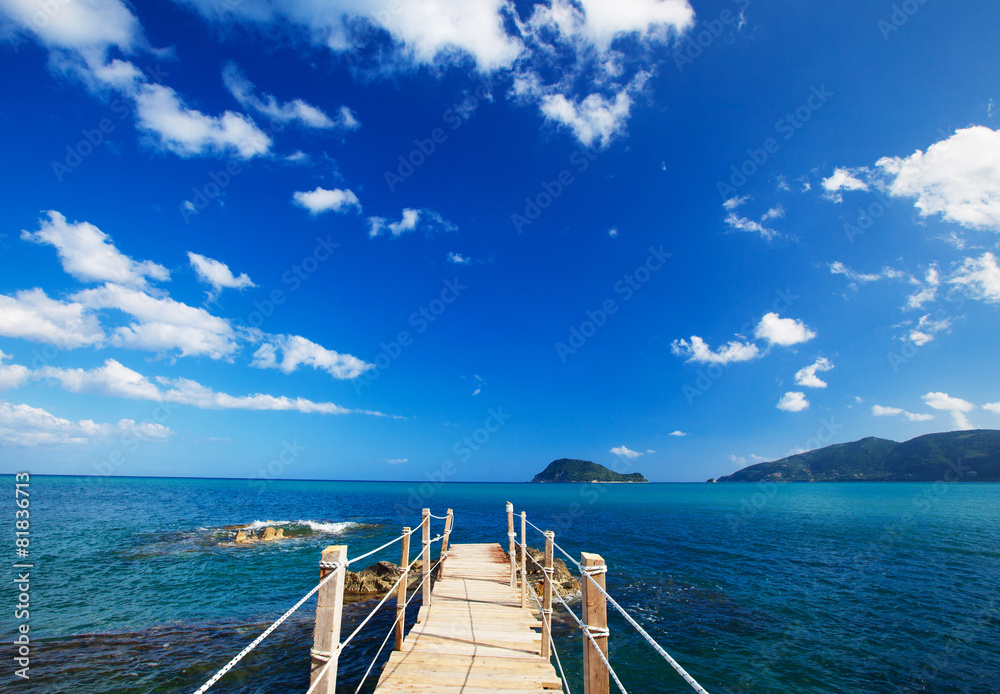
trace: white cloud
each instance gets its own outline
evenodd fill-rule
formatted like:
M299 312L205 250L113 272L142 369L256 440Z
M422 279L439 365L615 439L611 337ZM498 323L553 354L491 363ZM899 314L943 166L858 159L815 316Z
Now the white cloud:
M617 237L619 234L618 228L613 227L608 230L608 235L613 238Z
M735 196L728 199L723 202L724 209L728 211L732 211L738 208L747 202L751 196L747 195L743 196Z
M1000 303L1000 267L997 262L997 258L990 252L985 252L980 258L966 258L961 267L948 279L948 283L962 288L972 297L994 304Z
M935 416L930 414L912 413L899 408L876 405L872 407L872 414L875 416L895 416L902 415L910 421L920 422L933 420Z
M116 424L98 424L91 420L73 421L57 417L45 410L24 404L17 405L0 401L0 443L27 446L46 446L83 444L125 436L141 440L164 440L173 433L167 426L150 422L138 423L130 419L122 419Z
M732 463L740 465L746 465L747 459L742 456L738 456L734 454L730 454L729 459Z
M633 459L640 457L643 453L632 450L623 445L621 446L610 448L610 452L618 456Z
M350 109L345 106L338 111L338 119L334 120L319 108L297 98L284 103L279 103L275 96L266 93L258 96L255 87L241 70L231 61L224 66L222 75L225 86L233 96L243 107L263 114L273 121L284 124L297 122L306 127L318 129L326 129L339 128L345 130L356 129L360 124Z
M103 366L93 370L67 369L48 366L35 372L37 377L56 381L67 391L192 406L201 409L227 410L231 409L261 411L294 411L305 413L339 414L360 413L378 416L386 416L381 413L368 410L353 410L328 402L317 402L303 398L292 398L259 393L245 396L235 396L216 391L190 379L157 377L155 384L144 376L124 366L115 360L109 358Z
M405 208L402 212L402 218L397 222L387 223L387 219L380 217L372 217L368 218L369 228L369 237L374 238L380 236L385 230L394 238L420 228L429 233L440 231L451 232L457 230L457 226L443 219L440 214L432 210L424 209Z
M830 177L822 180L822 186L826 192L824 196L836 202L841 202L842 198L841 191L846 190L850 191L855 190L869 190L869 185L855 175L864 172L864 170L852 170L838 167Z
M270 368L280 370L287 374L294 372L300 366L310 366L316 369L325 371L336 379L353 379L374 366L348 354L342 354L325 348L301 336L293 335L269 335L253 357L252 366L263 369Z
M40 229L36 232L22 231L20 239L40 244L48 244L56 248L63 268L69 274L80 281L89 282L109 281L142 288L147 286L147 278L162 281L169 280L169 272L165 267L151 261L136 262L117 249L108 235L95 226L86 222L67 223L66 218L59 212L50 209L47 220L40 220Z
M228 111L217 117L208 115L186 106L178 94L171 88L158 84L143 84L135 94L137 122L137 127L150 133L158 147L184 157L206 154L223 155L234 155L244 160L269 153L272 143L271 138L261 130L246 116Z
M826 388L828 384L816 376L817 372L824 372L832 370L835 366L827 358L821 357L814 363L799 370L795 375L795 381L796 385L814 388Z
M761 356L759 348L754 344L746 342L732 341L715 351L711 350L702 338L697 336L691 336L690 343L685 339L675 340L671 346L671 351L675 356L687 357L686 362L705 363L711 363L725 365L730 363L750 361Z
M138 69L130 63L117 59L107 62L108 49L115 47L128 54L146 46L146 40L138 20L120 0L55 0L49 4L35 0L0 0L0 14L6 15L20 31L32 33L50 52L50 63L55 69L76 74L95 90L108 86L123 89L131 87L141 77Z
M689 433L681 431L682 430L675 430L668 435L672 436L681 437L687 436L690 434Z
M939 273L936 266L932 265L925 273L925 278L923 282L915 278L911 280L914 284L920 285L920 289L916 292L908 297L906 305L910 308L920 308L926 303L935 299L940 282Z
M865 283L877 281L885 278L887 276L883 273L876 274L870 273L861 273L853 270L845 265L840 260L829 264L830 273L844 275L854 283Z
M915 206L923 217L940 215L946 220L972 229L1000 231L1000 132L981 125L957 130L953 135L930 146L926 153L918 150L907 157L885 157L875 162L886 178L889 195L916 198Z
M785 393L779 401L777 405L778 409L790 412L799 412L807 409L810 405L803 392L790 391Z
M399 458L397 459L387 459L385 462L389 464L402 464L408 462L408 458Z
M0 295L0 335L31 340L55 345L66 350L88 345L98 345L104 341L105 336L96 317L87 314L84 306L79 303L58 301L47 296L41 288L19 291L14 297Z
M599 94L593 93L578 101L571 100L561 93L547 94L540 97L540 109L546 119L569 127L579 141L589 147L595 146L606 147L614 136L623 131L629 117L632 101L627 91L623 89L616 93L612 99Z
M200 281L211 286L212 290L209 294L209 302L217 297L223 288L231 288L239 290L256 286L246 273L241 273L238 277L234 276L229 267L224 263L192 252L188 252L189 261L195 270Z
M138 322L117 328L111 336L111 343L116 346L140 349L165 353L175 349L183 356L205 355L215 359L230 357L238 348L232 327L226 320L215 316L203 309L190 306L167 297L158 298L128 287L107 283L103 287L81 291L70 297L89 309L117 309L137 318Z
M464 256L459 253L455 252L450 252L447 257L448 262L450 262L454 264L467 265L471 264L472 260L468 257Z
M209 20L260 25L265 35L280 30L296 37L302 36L337 53L356 51L362 45L378 44L375 72L386 73L414 65L438 67L472 60L481 74L504 73L513 77L512 97L536 105L544 118L568 128L584 144L605 146L615 134L623 132L635 92L641 92L649 76L669 54L662 47L694 24L694 13L687 0L631 0L625 4L611 0L553 0L535 5L529 18L523 20L509 0L441 0L437 2L378 3L367 0L340 0L333 9L326 3L275 3L264 0L243 0L220 11L216 0L189 0ZM624 39L630 41L630 51L621 50Z
M5 390L19 387L25 383L30 377L30 372L28 368L19 364L4 365L3 362L11 357L0 350L0 390Z
M934 335L942 331L950 329L953 321L948 317L938 320L931 319L931 314L926 314L919 319L918 324L908 335L908 339L918 346L922 346L928 343L934 339Z
M355 193L348 189L336 189L328 190L318 186L314 191L304 192L297 192L293 193L293 199L296 204L306 209L313 215L329 211L339 212L346 211L352 208L360 212L361 204Z
M1000 402L995 403L987 403L982 406L983 409L1000 415Z
M724 221L731 228L741 231L759 234L764 240L770 240L781 236L780 232L764 226L760 223L748 218L740 216L733 212L726 216Z
M784 218L785 214L785 211L782 205L779 204L767 210L761 218L762 223L771 219L777 219Z
M765 314L755 329L755 336L759 339L763 339L772 345L790 346L806 342L816 337L816 333L808 328L802 321L788 318L780 318L778 314L773 312Z
M959 398L955 398L943 392L930 392L921 397L927 405L932 408L944 411L950 412L958 429L967 430L974 428L965 414L972 411L975 407L972 403Z

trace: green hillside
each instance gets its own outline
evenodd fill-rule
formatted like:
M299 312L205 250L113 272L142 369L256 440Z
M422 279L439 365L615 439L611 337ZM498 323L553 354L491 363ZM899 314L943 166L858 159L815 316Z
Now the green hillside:
M601 482L629 482L640 483L649 481L641 474L637 473L623 474L615 472L603 466L590 461L563 458L552 462L541 472L534 476L531 483L578 483Z
M838 444L774 461L752 465L730 475L718 478L717 482L756 481L934 481L944 479L970 481L1000 481L1000 430L975 430L929 434L902 443L871 437L850 443Z

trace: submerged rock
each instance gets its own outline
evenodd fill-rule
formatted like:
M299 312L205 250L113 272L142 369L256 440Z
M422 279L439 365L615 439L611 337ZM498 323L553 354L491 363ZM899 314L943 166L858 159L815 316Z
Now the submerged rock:
M385 561L381 561L358 572L347 571L345 577L345 593L355 595L383 595L393 587L402 572L401 568L393 563ZM411 569L408 581L408 589L420 584L421 576L421 562L417 561Z
M556 591L563 597L579 594L581 590L579 579L569 571L565 562L558 558L553 558L553 574L552 581ZM530 584L541 597L544 580L540 565L544 564L544 551L528 546L526 550L528 557L526 561L528 579ZM520 550L516 548L515 553L517 564L521 565Z

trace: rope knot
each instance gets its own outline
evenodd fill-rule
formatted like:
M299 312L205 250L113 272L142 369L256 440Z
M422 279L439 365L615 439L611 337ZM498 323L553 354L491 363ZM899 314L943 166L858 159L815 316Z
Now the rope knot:
M326 662L330 661L334 654L333 652L319 651L315 649L310 649L310 656L314 659L318 660L322 662ZM337 652L339 652L339 648L338 646Z
M322 569L338 569L346 567L349 564L345 562L334 562L320 561L318 566Z
M608 628L604 628L582 624L581 625L581 629L585 631L595 638L600 637L608 637L610 632Z
M598 575L606 573L608 569L607 565L600 565L598 566L594 566L582 567L584 573L591 576Z

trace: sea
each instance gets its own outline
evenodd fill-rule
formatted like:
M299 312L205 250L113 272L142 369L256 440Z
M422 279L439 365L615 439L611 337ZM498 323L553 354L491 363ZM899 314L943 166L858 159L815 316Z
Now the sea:
M506 501L542 530L554 530L556 543L573 557L586 550L605 557L609 592L710 694L843 692L969 694L1000 692L1000 484L953 483L689 484L501 484L64 477L35 475L30 480L30 543L26 560L14 556L14 476L4 476L8 554L4 573L0 691L15 693L131 694L193 692L318 582L320 551L330 544L347 544L349 557L362 555L419 523L421 507L441 516L454 509L453 542L507 542ZM315 602L314 597L210 690L222 694L302 694L307 688ZM614 611L609 615L610 659L627 692L692 692L691 687ZM337 692L371 692L388 651L375 656L395 617L391 600L341 655ZM553 637L572 692L581 692L581 632L558 606ZM283 527L289 537L278 542L236 546L234 525ZM30 617L16 619L13 563L30 561ZM29 624L30 679L17 678L14 640L18 625ZM371 611L375 602L350 603L345 610L345 636ZM358 564L400 560L398 544ZM528 545L543 546L543 535L529 528ZM373 675L361 682L374 659ZM417 611L410 605L407 628Z

